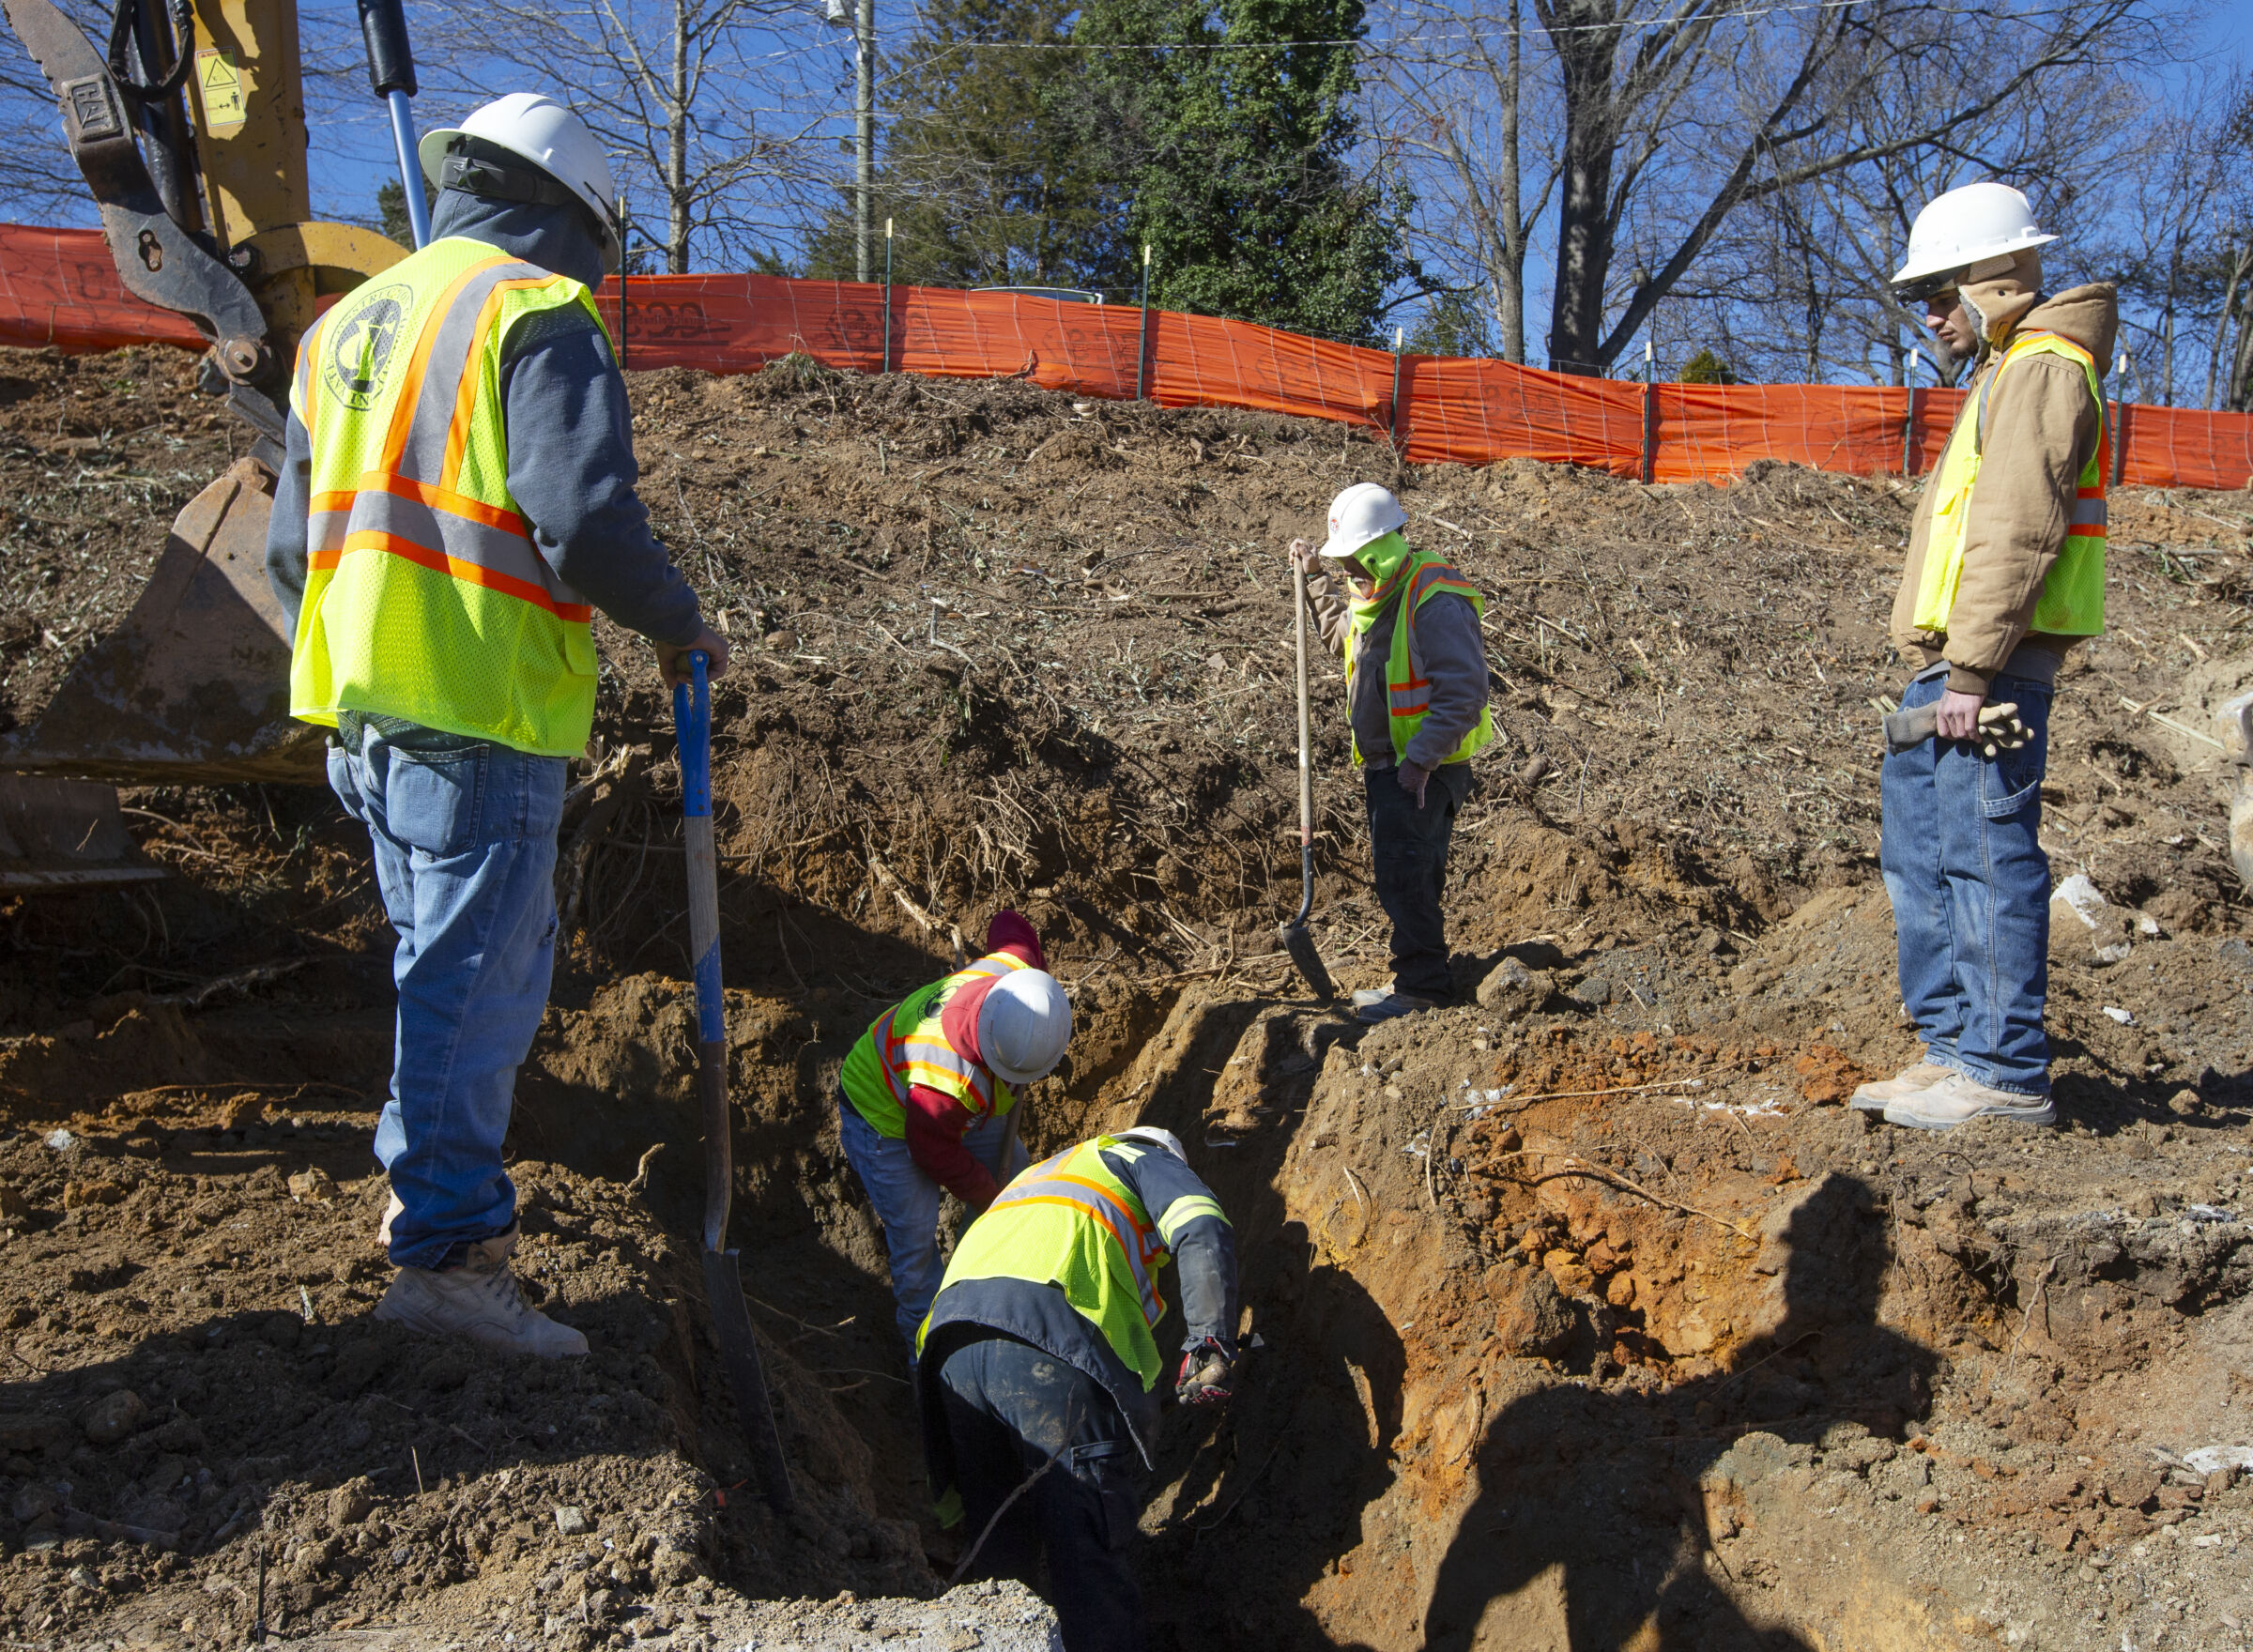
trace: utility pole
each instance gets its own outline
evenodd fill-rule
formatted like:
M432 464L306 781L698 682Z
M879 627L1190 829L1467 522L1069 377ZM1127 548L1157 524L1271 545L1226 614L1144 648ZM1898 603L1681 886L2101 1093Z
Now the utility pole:
M874 96L875 19L874 0L858 0L855 31L856 84L856 206L855 212L856 280L865 283L873 280L875 225L873 193L875 121Z

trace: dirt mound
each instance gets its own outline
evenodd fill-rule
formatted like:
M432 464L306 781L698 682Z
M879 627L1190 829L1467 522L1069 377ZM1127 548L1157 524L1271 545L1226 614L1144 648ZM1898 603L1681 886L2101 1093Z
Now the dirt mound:
M1179 1131L1238 1229L1255 1354L1231 1413L1172 1418L1145 1524L1156 1644L1262 1646L2229 1644L2251 1585L2241 1398L2248 1353L2248 937L2207 717L2236 681L2245 526L2232 499L2130 492L2114 501L2112 633L2069 666L2053 727L2046 836L2059 878L2084 872L2109 908L2055 929L2051 1023L2066 1128L2046 1137L1899 1135L1836 1105L1858 1080L1910 1059L1875 849L1883 622L1914 492L1900 484L1770 468L1734 489L1653 488L1540 466L1414 469L1356 433L1246 414L1081 404L1017 384L664 372L634 380L646 497L740 652L718 692L716 775L741 1238L805 1513L778 1524L757 1498L690 1269L700 1191L670 713L645 650L607 631L596 745L566 818L558 990L521 1086L511 1155L526 1198L526 1276L598 1349L571 1369L515 1369L392 1337L365 1315L382 1282L367 1134L389 1064L389 938L357 838L323 792L258 787L128 794L134 835L176 876L150 889L14 902L0 945L0 1227L12 1268L0 1631L22 1641L234 1644L260 1614L290 1634L406 1629L518 1644L1026 1633L1020 1596L906 1615L839 1596L936 1596L956 1551L929 1521L875 1224L836 1145L835 1071L866 1022L1006 903L1034 916L1079 1011L1071 1062L1031 1098L1035 1150L1135 1118ZM1464 1007L1366 1033L1307 1002L1273 932L1298 895L1287 591L1280 550L1345 482L1376 477L1483 589L1501 743L1459 825L1449 907ZM0 454L36 564L0 595L9 714L31 716L54 681L59 621L122 612L173 509L223 462L224 429L175 400L176 357L0 359ZM1382 979L1385 942L1334 674L1323 674L1316 937L1342 987Z

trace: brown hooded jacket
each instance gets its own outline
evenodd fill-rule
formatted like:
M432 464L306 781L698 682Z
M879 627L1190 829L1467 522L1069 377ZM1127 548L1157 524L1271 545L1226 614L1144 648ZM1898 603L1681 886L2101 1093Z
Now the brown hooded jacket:
M1957 592L1945 631L1922 631L1912 623L1937 495L1927 486L1913 519L1903 579L1892 614L1891 637L1916 674L1946 660L1951 689L1985 696L1992 679L2005 669L2048 681L2075 638L2030 632L2031 620L2047 574L2062 547L2079 475L2099 444L2104 419L2077 362L2054 354L2018 359L1989 397L1982 467L1967 506L1964 558ZM2021 330L2053 331L2090 351L2103 374L2111 357L2118 323L2116 288L2107 283L2077 286L2053 297L2041 296L2039 254L2028 251L1999 277L1965 283L1961 293L1986 343L1958 421L1975 416L1980 384L1993 373L2010 338Z

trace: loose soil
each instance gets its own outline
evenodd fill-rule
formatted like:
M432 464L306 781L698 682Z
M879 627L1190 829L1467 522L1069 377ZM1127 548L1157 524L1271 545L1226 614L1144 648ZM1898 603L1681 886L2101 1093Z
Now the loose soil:
M2231 1647L2253 1632L2253 922L2225 853L2229 785L2211 714L2241 684L2250 506L2243 497L2130 491L2113 501L2111 631L2067 667L2053 723L2044 834L2058 880L2085 873L2107 906L2053 925L2050 1012L2062 1127L1898 1132L1841 1107L1855 1083L1910 1060L1877 852L1877 698L1899 690L1882 636L1914 487L1774 467L1730 488L1648 488L1568 468L1410 468L1354 432L1240 413L1078 403L1022 386L839 376L789 362L758 376L635 375L644 497L739 651L715 697L738 1232L802 1508L780 1521L764 1507L710 1337L694 1255L701 1190L669 712L645 650L607 630L597 738L564 827L559 977L511 1136L529 1285L596 1351L562 1368L479 1357L375 1325L382 1183L365 1150L389 1060L389 936L354 833L317 788L138 788L124 803L163 884L13 903L0 945L0 1219L7 1393L0 1397L0 1636L40 1645L232 1646L254 1626L314 1644L1036 1644L1045 1622L1019 1594L940 1596L960 1542L930 1524L875 1223L836 1146L835 1069L865 1024L1008 904L1038 924L1081 1018L1068 1065L1031 1097L1035 1151L1135 1119L1175 1128L1237 1228L1252 1353L1228 1412L1170 1416L1140 1557L1158 1647ZM1286 542L1356 479L1384 480L1485 592L1499 742L1458 825L1448 901L1463 1005L1365 1032L1310 1000L1273 937L1298 896ZM28 722L75 653L128 606L171 514L228 456L176 354L0 357L0 714ZM1319 670L1317 941L1343 988L1381 982L1385 949L1334 669Z

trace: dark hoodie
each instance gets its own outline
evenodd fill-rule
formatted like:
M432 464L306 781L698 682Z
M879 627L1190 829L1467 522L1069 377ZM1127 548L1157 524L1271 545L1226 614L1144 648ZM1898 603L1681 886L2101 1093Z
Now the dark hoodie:
M625 387L604 331L576 306L540 314L516 326L502 343L501 390L509 441L509 487L541 553L560 577L621 625L660 642L680 645L694 639L701 626L697 599L651 531L647 512L635 491L637 476ZM603 279L601 251L586 219L575 208L490 201L452 190L440 192L433 216L433 237L466 237L592 287ZM306 583L309 437L294 411L288 421L286 459L278 482L267 551L268 580L295 629Z
M1915 674L1946 663L1951 689L1985 696L1993 678L2005 671L2049 681L2074 639L2031 632L2031 617L2046 576L2062 546L2080 473L2100 443L2104 416L2077 362L2046 353L2015 363L1989 398L1981 470L1967 505L1964 559L1954 602L1944 630L1923 632L1913 625L1916 595L1930 538L1936 490L1926 487L1913 520L1904 575L1892 616L1892 637ZM2077 286L2053 297L2042 294L2039 255L2029 251L2000 277L1966 282L1963 291L1986 344L1958 420L1974 416L1980 388L2014 335L2030 329L2054 332L2090 351L2101 375L2109 363L2119 326L2116 289L2106 283Z

